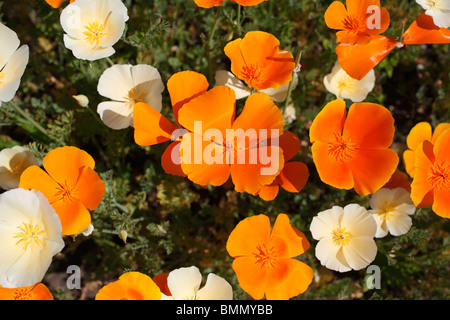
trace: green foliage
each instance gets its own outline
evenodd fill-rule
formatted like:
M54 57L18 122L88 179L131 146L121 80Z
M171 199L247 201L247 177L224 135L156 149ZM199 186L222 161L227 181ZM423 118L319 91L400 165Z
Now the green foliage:
M83 283L115 281L125 270L137 270L151 276L177 268L195 265L205 274L213 272L225 278L233 285L236 299L251 299L240 287L231 266L232 260L226 250L226 239L238 222L251 215L263 213L274 219L279 212L288 214L293 225L304 232L312 247L300 258L315 269L315 278L308 291L294 299L449 299L449 220L437 216L428 208L419 210L413 217L413 227L405 236L377 239L378 255L373 263L381 267L382 288L369 290L365 286L366 270L341 274L324 269L314 256L315 242L308 230L312 219L317 213L334 205L357 203L367 207L369 198L358 196L354 191L338 190L321 183L311 157L308 129L314 118L324 105L335 98L323 87L323 77L329 73L336 59L334 48L336 44L335 32L325 25L323 15L331 0L270 0L253 7L238 7L235 2L225 1L214 36L212 32L218 9L199 9L192 0L125 0L130 18L122 39L114 47L117 53L110 58L92 62L78 60L63 45L63 31L59 22L60 9L53 9L41 0L0 1L0 20L18 33L21 42L30 45L30 60L14 102L45 130L40 132L32 121L25 119L7 102L0 109L0 148L26 144L41 160L53 148L66 145L74 145L90 153L96 161L95 169L106 183L106 194L100 206L92 213L93 233L89 236L79 235L74 239L66 239L66 247L60 257L55 260L49 272L65 272L68 265L77 264L83 267ZM230 69L230 63L222 50L226 43L252 30L262 30L272 33L280 40L281 46L295 55L303 49L298 86L292 91L290 103L294 105L297 119L286 127L302 139L302 152L295 157L308 165L310 172L309 184L297 195L282 190L274 201L266 202L255 196L237 193L229 186L202 188L181 177L165 175L160 160L166 144L142 148L134 143L133 128L114 131L103 125L96 111L97 104L106 100L97 93L97 85L100 75L111 63L150 64L158 69L165 83L174 73L184 70L193 70L205 74L213 87L215 69ZM432 125L449 120L449 78L450 72L449 45L425 45L395 49L375 70L378 82L366 101L380 103L390 109L396 121L396 133L394 147L400 156L406 147L406 136L413 125L421 121L429 121ZM406 26L421 13L421 8L412 1L385 1L391 16L391 26L386 34L396 36L400 34L403 19L407 18ZM76 292L68 293L57 287L50 287L58 299L79 298ZM80 107L71 97L76 94L84 94L91 100L87 108ZM170 96L164 90L162 113L171 119Z

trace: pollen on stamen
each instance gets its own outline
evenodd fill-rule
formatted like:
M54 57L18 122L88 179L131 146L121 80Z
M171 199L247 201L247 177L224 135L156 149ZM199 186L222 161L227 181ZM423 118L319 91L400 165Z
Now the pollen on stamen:
M107 34L103 31L105 30L105 26L97 21L98 20L96 20L83 27L87 30L82 33L87 36L84 40L88 42L89 44L93 45L98 46L100 42L100 39L106 35Z

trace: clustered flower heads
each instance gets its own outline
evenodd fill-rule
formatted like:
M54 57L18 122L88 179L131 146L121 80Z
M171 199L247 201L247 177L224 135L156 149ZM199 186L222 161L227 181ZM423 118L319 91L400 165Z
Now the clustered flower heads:
M287 214L281 212L274 218L259 212L240 219L226 240L226 250L232 261L231 267L242 290L254 299L291 299L307 291L314 278L310 249L323 267L338 272L364 269L374 261L378 252L376 238L405 235L411 228L417 208L431 207L436 214L445 218L450 218L450 123L442 122L433 129L427 121L416 124L410 131L402 158L406 173L399 171L399 156L391 147L395 133L394 117L385 106L364 101L375 86L375 66L399 44L449 43L450 1L415 1L427 10L410 25L402 39L382 36L390 24L390 13L376 0L347 0L345 4L335 0L324 13L327 27L336 30L338 60L323 80L325 88L337 97L322 108L311 123L309 134L313 164L321 181L330 187L352 191L368 199L368 209L361 204L335 205L316 214L309 225L314 247ZM298 84L299 61L288 51L280 49L280 41L269 32L249 31L241 38L231 40L222 49L230 64L230 70L216 70L213 88L203 73L187 70L172 74L165 85L158 69L148 64L115 64L104 70L98 80L98 95L111 100L100 102L97 107L98 117L111 130L124 130L131 127L135 144L145 147L168 143L160 159L164 173L182 177L202 187L232 185L236 192L249 194L270 202L281 192L300 193L309 181L310 167L296 157L302 149L302 140L287 126L296 119L288 104L284 114L275 102L288 102L288 96ZM64 249L67 235L74 241L79 234L91 235L94 229L93 211L100 206L108 189L96 168L96 161L89 153L75 146L55 147L40 159L24 145L0 150L0 187L6 191L0 195L0 299L31 300L53 300L52 294L42 281L55 255ZM152 277L138 271L128 271L109 281L96 293L95 300L233 300L233 288L224 275L208 273L205 282L198 266L176 268ZM92 61L107 58L116 52L113 47L122 37L128 17L128 9L121 0L71 0L62 11L60 18L64 43L77 59ZM28 45L21 46L17 33L0 23L0 102L10 102L17 92L28 61ZM369 5L379 9L381 20L378 28L370 28ZM201 8L221 7L225 0L193 0ZM166 86L172 110L170 117L163 116L163 96ZM230 0L241 6L253 6L269 0ZM83 107L89 108L89 99L81 94L72 97ZM53 8L61 7L63 0L45 0ZM237 99L245 99L242 110L237 114ZM123 229L118 236L126 243L128 233ZM348 108L345 99L354 102Z

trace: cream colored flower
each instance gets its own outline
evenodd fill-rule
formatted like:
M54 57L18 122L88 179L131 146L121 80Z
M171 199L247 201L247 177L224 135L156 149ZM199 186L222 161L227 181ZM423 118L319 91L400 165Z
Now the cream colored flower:
M15 32L0 22L0 37L1 41L0 48L0 107L3 102L8 102L13 99L20 85L20 82L29 59L29 48L26 44L19 48L20 40Z
M60 20L64 33L64 43L66 47L72 51L74 56L79 59L92 61L108 57L115 53L113 46L122 36L125 29L125 23L128 19L127 9L121 0L78 0L65 7L61 14Z
M233 300L233 291L231 285L223 278L211 273L208 276L205 285L199 290L202 280L202 276L198 268L194 266L185 268L181 268L171 271L167 279L167 284L172 296L167 296L162 293L161 296L161 300Z
M26 148L21 146L15 146L11 148L6 148L0 151L0 187L7 190L18 188L20 180L20 176L25 169L33 165L39 165L39 163L33 152Z
M381 188L374 194L371 196L370 203L371 210L368 211L374 218L377 224L377 231L375 235L378 238L384 237L389 233L395 236L399 236L408 232L413 224L410 215L414 214L416 209L410 197L410 193L406 190L402 188L389 189L385 188Z
M42 280L51 263L53 256L62 250L65 245L61 235L62 229L60 219L46 198L39 192L35 190L28 190L17 188L6 192L0 195L0 286L8 288L31 286Z
M238 79L234 74L228 71L224 70L217 70L215 77L215 85L218 86L224 85L234 90L237 99L241 99L250 96L252 88L248 86L243 82ZM265 93L269 95L272 101L278 102L282 102L286 99L289 87L289 82L287 85L281 86L277 89L270 88L258 91ZM292 91L297 86L298 82L298 77L296 73L293 74Z
M416 0L417 3L422 6L426 14L432 17L434 24L440 28L450 28L450 0Z
M103 102L99 104L97 110L103 122L109 127L116 130L126 128L132 125L132 118L134 106L137 102L144 102L159 112L162 107L162 94L164 87L160 74L157 69L149 65L114 65L104 71L99 80L97 89L100 95L111 99L115 101Z
M340 65L339 61L336 62L330 74L326 75L324 78L324 84L326 89L333 94L339 99L348 99L354 102L361 102L366 99L367 95L373 90L375 83L375 74L373 68L362 80L358 80L351 77L344 71Z
M377 253L377 247L374 238L377 228L375 221L365 208L357 204L349 204L343 208L338 206L333 206L331 209L320 212L317 216L313 218L310 228L313 238L319 241L316 246L315 252L322 265L329 269L340 272L344 272L352 270L359 270L365 268L374 260Z

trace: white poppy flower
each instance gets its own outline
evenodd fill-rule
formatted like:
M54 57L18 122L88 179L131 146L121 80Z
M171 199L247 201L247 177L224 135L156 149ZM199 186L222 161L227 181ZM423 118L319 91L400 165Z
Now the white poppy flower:
M20 82L29 59L29 48L26 44L19 48L20 40L15 32L1 23L0 24L0 37L1 41L0 50L0 107L3 102L8 102L13 99L20 85Z
M171 296L167 296L162 293L160 298L163 300L233 300L233 291L231 285L223 278L211 273L208 276L204 287L199 290L202 280L202 276L198 268L194 266L191 267L181 268L171 271L167 279L167 285L172 295Z
M315 253L322 265L329 269L340 272L344 272L352 270L359 270L365 268L375 259L377 252L377 247L374 238L377 228L375 221L365 208L357 204L349 204L343 208L338 206L333 206L331 209L320 212L317 216L313 218L310 228L313 238L319 241L316 246Z
M372 91L375 85L375 74L373 68L362 80L358 80L351 77L344 71L340 65L339 61L336 61L330 74L326 75L323 80L326 89L333 94L339 99L348 99L354 102L361 102L366 99L367 95Z
M371 196L370 203L371 210L369 210L377 224L377 230L375 237L380 238L386 236L389 231L392 235L397 236L403 235L409 231L412 225L412 220L410 215L414 214L416 209L410 197L410 193L406 190L402 188L389 189L387 188L381 188L376 193Z
M217 70L215 76L215 85L220 86L224 85L234 90L237 99L245 98L251 95L252 88L248 86L243 82L238 79L234 74L228 71L224 70ZM289 87L289 83L276 89L270 88L258 91L256 92L261 92L265 93L269 95L272 101L278 102L282 102L286 99ZM298 82L298 77L296 73L293 74L292 91L297 86Z
M128 19L127 9L121 0L78 0L65 7L61 14L60 20L64 33L64 43L67 48L72 51L74 56L79 59L92 61L108 57L115 53L115 51L112 46L121 38L125 29L125 23Z
M160 74L157 69L149 65L114 65L104 71L99 80L97 89L100 95L111 99L115 101L103 102L99 104L97 110L103 122L112 129L123 129L132 126L132 118L134 106L137 102L144 102L159 112L162 107L162 94L164 87Z
M450 28L450 0L416 0L417 3L422 6L423 9L426 10L425 13L433 18L434 24L440 28Z
M39 192L35 190L28 190L17 188L6 192L0 195L0 286L10 288L30 286L42 280L51 263L53 256L62 250L65 244L61 235L62 229L60 219L46 198Z
M33 152L26 148L21 146L15 146L11 148L6 148L0 151L0 187L7 190L18 188L20 180L20 176L25 169L33 165L39 165L39 163Z

